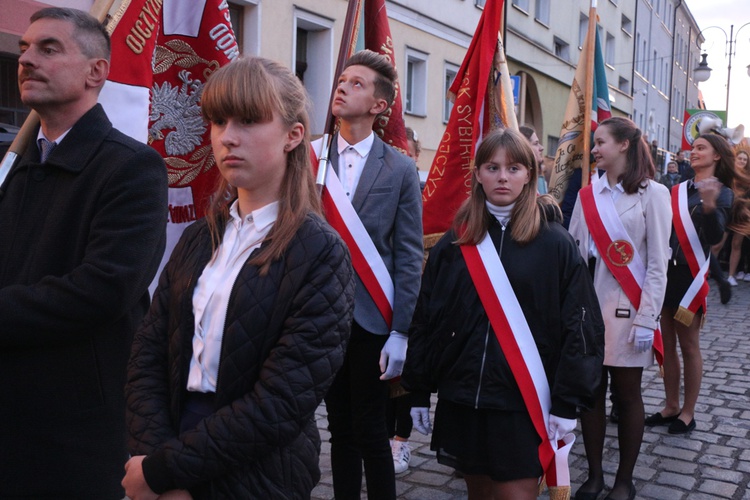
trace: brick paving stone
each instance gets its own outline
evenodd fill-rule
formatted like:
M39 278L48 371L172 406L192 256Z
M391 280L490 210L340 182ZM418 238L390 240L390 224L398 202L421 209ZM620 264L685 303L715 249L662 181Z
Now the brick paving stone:
M715 407L710 410L710 414L714 416L721 417L727 417L732 418L736 417L739 412L737 409L728 408L720 407Z
M414 470L409 476L409 478L412 482L424 485L435 486L439 486L447 483L451 478L445 474L423 471L425 470Z
M698 457L698 453L693 451L677 448L670 446L661 445L655 447L653 451L654 454L663 456L671 458L686 460L694 460Z
M705 450L706 453L720 456L731 457L736 454L737 450L733 448L725 446L717 445L708 445Z
M698 464L688 461L668 459L664 459L659 462L660 468L664 470L674 472L684 476L694 476L698 470Z
M686 497L686 492L678 488L662 486L650 483L645 485L639 490L638 490L636 498L646 498L662 500L681 500Z
M701 467L701 473L702 477L731 483L738 484L745 479L745 475L741 472L736 471L733 467L731 471L723 468L709 467Z
M655 483L662 485L681 488L682 489L692 490L696 484L696 480L691 477L687 477L683 475L669 472L665 472L657 475Z
M698 491L715 495L724 498L732 498L738 490L738 485L712 480L707 480L698 486Z
M730 470L734 468L736 462L733 458L723 457L715 455L703 454L698 457L698 462L703 465L706 465Z

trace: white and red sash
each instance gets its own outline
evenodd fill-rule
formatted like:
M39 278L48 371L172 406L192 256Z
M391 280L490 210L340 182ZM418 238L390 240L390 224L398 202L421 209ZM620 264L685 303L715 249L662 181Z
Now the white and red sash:
M322 200L326 218L328 222L338 233L346 244L351 254L353 267L384 319L389 328L391 328L393 315L394 289L393 281L382 258L344 190L330 162L327 163L327 173ZM317 157L323 140L313 141L311 149L314 169L318 164Z
M590 184L579 191L581 203L586 224L602 260L623 290L636 311L639 309L643 286L647 270L645 265L618 214L611 196L603 193L599 190L598 182L606 182L602 176L594 185ZM654 333L653 349L659 365L663 365L663 342L660 330L658 327Z
M547 486L570 486L570 477L568 462L568 456L575 440L573 433L568 434L559 442L550 442L547 432L551 406L551 394L543 364L533 337L520 305L490 237L488 233L477 246L464 245L460 247L476 290L520 390L527 409L541 441L539 448L539 459L546 476Z
M688 187L688 181L672 187L671 196L673 215L673 224L679 242L693 276L693 281L680 302L679 309L675 315L675 319L688 326L692 323L693 317L701 306L706 313L706 300L709 289L707 278L709 260L704 254L699 237L689 212L687 191Z

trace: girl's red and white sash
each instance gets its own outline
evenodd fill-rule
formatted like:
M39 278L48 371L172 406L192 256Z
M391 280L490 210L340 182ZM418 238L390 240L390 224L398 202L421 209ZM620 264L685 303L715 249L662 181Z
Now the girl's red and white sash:
M520 305L490 237L488 233L477 246L464 245L460 247L471 277L485 311L517 383L534 426L541 439L539 450L540 462L545 473L548 487L557 486L562 487L571 485L568 464L568 455L576 438L571 432L558 442L550 442L547 433L551 404L551 394L543 364L533 337Z
M381 256L346 194L330 162L326 165L328 169L322 200L326 218L328 222L338 233L346 244L351 254L353 267L390 329L393 316L394 288L393 281ZM318 166L317 157L322 141L318 140L313 143L311 155L314 167Z
M599 182L607 182L603 177L579 191L584 217L590 234L602 259L623 290L636 311L639 309L643 285L647 270L645 265L618 214L611 196L602 193L599 189ZM654 340L653 347L658 364L663 366L663 342L660 330L657 328L654 333Z
M687 291L681 300L675 319L688 326L692 323L694 317L701 306L706 313L706 300L709 289L707 278L709 260L704 254L699 237L689 212L687 191L689 180L672 187L671 195L673 218L673 224L679 243L688 263L693 279Z

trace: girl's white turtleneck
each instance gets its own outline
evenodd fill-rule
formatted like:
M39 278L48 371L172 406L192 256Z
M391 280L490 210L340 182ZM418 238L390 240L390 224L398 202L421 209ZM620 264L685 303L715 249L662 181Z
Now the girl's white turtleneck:
M511 217L511 213L515 204L515 202L505 206L497 206L493 204L486 200L486 206L488 210L498 221L504 228L509 221Z

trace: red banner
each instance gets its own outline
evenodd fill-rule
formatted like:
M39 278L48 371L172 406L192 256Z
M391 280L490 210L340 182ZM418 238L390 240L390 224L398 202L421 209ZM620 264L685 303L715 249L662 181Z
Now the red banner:
M385 0L365 0L364 11L364 19L365 47L388 58L392 65L396 68L393 42L386 10ZM376 134L386 143L406 153L407 145L400 86L397 80L396 85L396 94L394 102L390 108L375 121L373 128Z
M456 97L450 117L430 170L423 194L423 223L425 236L442 233L449 228L457 210L470 192L473 161L477 145L487 132L486 124L500 125L489 119L492 113L488 95L488 82L493 72L493 65L498 42L498 35L502 16L503 0L488 0L486 4L470 46L450 90Z

